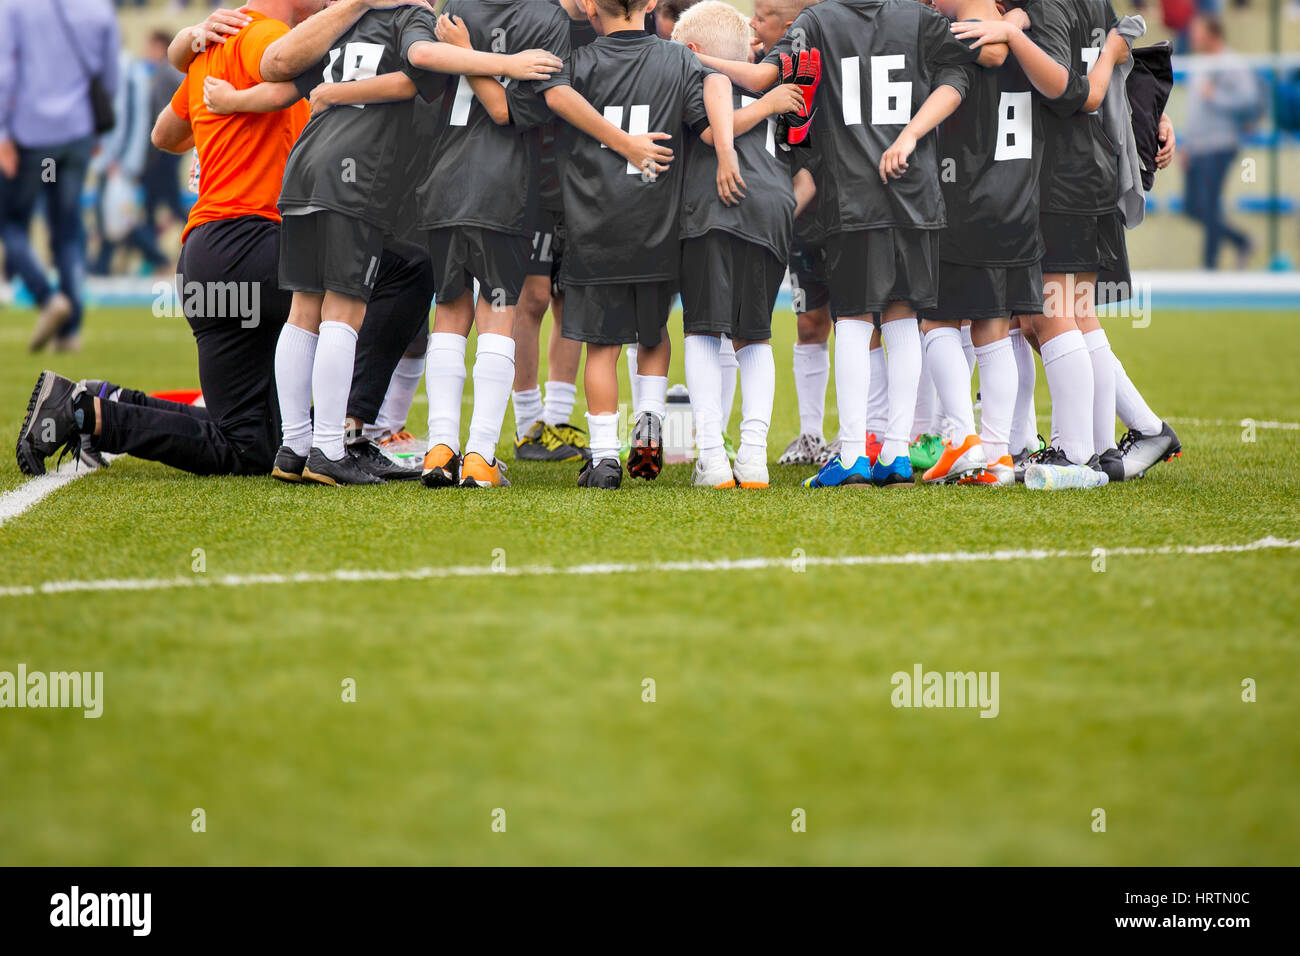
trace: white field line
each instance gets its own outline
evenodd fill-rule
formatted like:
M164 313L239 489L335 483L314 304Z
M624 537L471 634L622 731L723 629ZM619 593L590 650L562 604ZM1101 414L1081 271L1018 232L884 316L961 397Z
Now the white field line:
M76 459L66 461L55 471L28 480L18 487L0 495L0 525L20 515L60 488L91 470L83 466L78 467L79 463Z
M500 576L507 577L601 576L640 573L689 573L755 571L774 569L792 570L798 565L817 567L844 567L989 563L1093 558L1096 550L1055 550L1035 549L976 552L945 552L838 556L764 557L734 560L589 564L562 566L533 565L495 569L489 565L426 567L401 570L339 569L335 571L206 576L197 574L187 577L48 581L38 585L0 587L0 597L18 597L79 592L154 591L178 589L231 588L272 585L412 581ZM1155 547L1121 547L1102 549L1107 556L1197 556L1300 549L1300 540L1267 537L1243 544L1171 545Z
M1300 430L1300 422L1246 419L1207 419L1191 417L1170 417L1164 420L1173 425L1205 427L1246 428L1248 420L1256 429L1273 430ZM1051 415L1039 415L1036 420L1041 423L1050 423Z

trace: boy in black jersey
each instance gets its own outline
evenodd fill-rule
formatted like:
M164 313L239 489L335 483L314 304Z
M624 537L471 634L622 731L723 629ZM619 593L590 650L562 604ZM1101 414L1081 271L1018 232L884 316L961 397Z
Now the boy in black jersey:
M775 370L770 342L771 314L789 256L795 204L788 151L777 144L775 116L798 111L805 101L798 85L780 85L762 97L736 87L733 91L735 145L746 186L746 199L736 207L718 202L715 190L717 164L710 131L687 141L681 229L681 289L685 334L685 366L699 452L692 483L698 487L768 488L766 447L775 387ZM695 52L735 61L749 59L749 29L743 14L719 0L704 0L684 12L677 21L672 38ZM723 334L734 340L742 394L741 443L732 468L723 445L724 409L720 345Z
M639 342L638 361L643 380L628 462L629 474L655 478L662 462L661 434L670 348L664 329L677 285L680 247L679 220L683 175L678 165L656 169L631 164L590 137L570 132L571 142L562 185L567 238L561 281L566 289L564 336L587 343L585 382L592 458L579 475L580 486L614 488L620 485L617 364L622 345ZM671 132L670 147L678 146L686 125L699 132L710 129L718 158L715 201L738 202L743 187L732 137L731 85L724 76L709 74L686 47L646 34L641 28L654 0L584 0L584 8L600 36L591 44L572 52L561 77L608 119L633 134L656 128Z
M958 106L968 83L967 65L1001 65L1006 48L989 47L976 53L954 39L944 16L914 0L825 0L804 9L762 64L727 64L705 57L703 61L750 88L767 89L779 76L779 57L803 46L821 49L823 80L810 134L820 219L827 232L827 265L832 311L836 319L836 386L842 451L808 482L810 487L912 484L908 447L921 370L921 348L916 322L917 309L935 304L938 230L945 226L933 129ZM875 466L866 456L866 413L870 379L869 345L873 322L878 316L888 359L889 425Z

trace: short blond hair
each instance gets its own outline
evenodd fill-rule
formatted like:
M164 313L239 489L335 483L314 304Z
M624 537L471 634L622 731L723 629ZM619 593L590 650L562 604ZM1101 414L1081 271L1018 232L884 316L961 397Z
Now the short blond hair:
M683 44L692 43L705 55L732 61L748 61L750 53L750 30L747 19L739 10L719 0L703 0L684 11L677 21L672 34L672 39Z

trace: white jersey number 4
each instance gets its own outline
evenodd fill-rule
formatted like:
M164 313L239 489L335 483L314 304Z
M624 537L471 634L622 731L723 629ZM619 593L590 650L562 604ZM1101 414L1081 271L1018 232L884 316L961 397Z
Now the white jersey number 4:
M906 125L911 119L912 82L891 80L890 72L905 69L905 58L902 54L870 56L871 84L871 125ZM854 56L841 58L842 101L843 119L846 126L862 125L861 57Z

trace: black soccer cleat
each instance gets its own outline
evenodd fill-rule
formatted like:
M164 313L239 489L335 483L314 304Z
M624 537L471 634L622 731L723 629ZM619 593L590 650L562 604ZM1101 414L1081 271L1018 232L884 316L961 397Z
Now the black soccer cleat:
M647 480L654 480L660 473L663 464L662 423L658 416L650 412L643 412L638 417L632 435L627 460L627 470L629 475Z
M273 477L286 482L299 483L303 481L303 473L308 457L299 455L286 445L282 445L276 454L271 473Z
M347 454L364 470L376 477L386 481L397 481L418 480L421 476L421 471L400 465L384 454L377 444L373 440L362 438L349 442L346 446Z
M60 461L69 452L80 461L82 437L76 417L74 401L86 390L80 385L47 369L41 373L34 387L16 445L17 464L22 473L33 477L46 474L45 460L61 448Z
M1125 480L1125 469L1121 454L1117 448L1110 448L1094 457L1095 465L1091 462L1094 468L1103 472L1107 475L1108 483L1117 483Z
M308 456L302 474L302 481L334 486L357 485L372 485L385 484L384 480L377 477L364 470L352 457L345 453L343 457L337 461L327 458L319 448L313 447Z
M622 467L617 459L607 459L596 462L585 462L581 469L577 481L579 487L606 489L617 489L621 487L622 475Z
M1023 483L1026 469L1032 465L1037 464L1058 463L1045 460L1045 456L1054 451L1053 447L1045 442L1040 434L1038 438L1040 445L1037 450L1030 452L1023 452L1013 457L1014 475L1016 483Z
M1150 468L1159 462L1171 460L1182 455L1182 446L1177 435L1167 422L1162 422L1161 431L1153 435L1144 435L1131 428L1119 442L1118 450L1122 458L1126 479L1142 478Z

